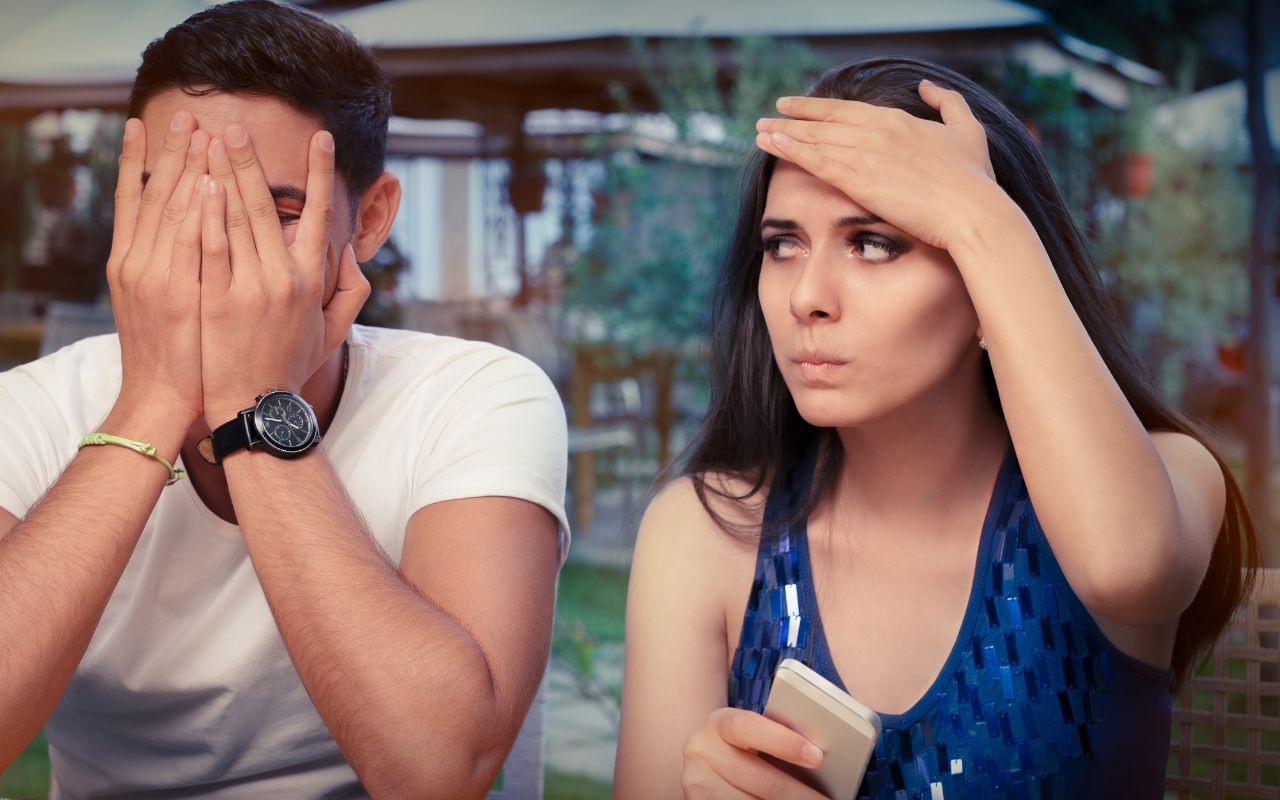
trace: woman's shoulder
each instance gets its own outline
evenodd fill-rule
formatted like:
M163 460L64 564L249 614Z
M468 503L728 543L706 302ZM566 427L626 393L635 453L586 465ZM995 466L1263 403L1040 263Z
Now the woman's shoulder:
M753 551L757 542L767 495L767 487L758 487L746 476L723 473L705 473L697 476L685 475L667 482L655 495L647 507L639 532L642 537L678 540L688 546L695 546L700 550L740 550L746 547Z

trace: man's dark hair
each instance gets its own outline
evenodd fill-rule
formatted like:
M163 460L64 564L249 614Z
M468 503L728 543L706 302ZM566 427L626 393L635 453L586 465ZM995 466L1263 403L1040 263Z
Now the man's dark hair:
M194 96L218 91L278 98L300 112L320 118L335 140L335 169L344 177L353 203L384 171L388 119L391 111L389 82L369 50L360 44L350 33L305 10L267 0L239 0L201 10L147 45L132 88L128 114L139 117L145 104L158 93L174 87Z

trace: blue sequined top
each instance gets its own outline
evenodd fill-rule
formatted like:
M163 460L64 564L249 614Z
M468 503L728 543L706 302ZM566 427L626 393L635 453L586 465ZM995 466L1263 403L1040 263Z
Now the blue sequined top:
M1000 470L983 526L971 594L955 644L933 685L903 714L880 714L883 730L857 797L881 800L940 800L944 798L1017 798L1021 800L1076 800L1080 798L1161 798L1170 737L1172 672L1154 668L1122 653L1106 639L1069 586L1036 519L1012 447ZM729 705L762 713L776 666L787 657L798 659L843 688L828 648L811 577L805 526L763 538L729 682ZM769 497L765 514L769 520L808 483L808 469L800 469L791 485Z

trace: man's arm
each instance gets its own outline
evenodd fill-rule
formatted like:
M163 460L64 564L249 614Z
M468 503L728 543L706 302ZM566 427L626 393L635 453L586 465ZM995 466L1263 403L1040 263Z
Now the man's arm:
M169 474L159 462L118 446L96 446L81 450L23 521L0 509L0 729L0 768L8 764L27 744L51 714L76 669ZM112 247L106 270L120 339L123 376L117 403L98 430L151 444L172 464L191 424L201 412L199 313L199 205L190 203L206 166L207 135L196 131L192 114L179 112L144 192L145 131L137 119L127 121L121 159ZM9 460L36 456L10 450Z
M558 561L557 521L545 509L520 499L488 497L448 501L421 508L409 521L400 570L390 564L367 533L322 449L292 462L245 450L225 460L227 477L246 545L287 649L312 700L343 753L373 797L480 797L488 790L522 722L539 683L548 656Z
M88 646L98 622L169 474L160 463L120 447L92 447L81 451L41 501L21 520L0 508L0 670L0 771L23 750L52 712ZM117 412L108 417L101 429L149 442L169 458L176 456L186 431L165 418L165 408Z

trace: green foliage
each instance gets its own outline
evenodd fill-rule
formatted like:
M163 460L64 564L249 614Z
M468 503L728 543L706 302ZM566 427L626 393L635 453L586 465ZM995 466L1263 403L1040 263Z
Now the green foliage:
M621 683L603 675L599 661L599 646L603 643L622 643L625 632L625 615L628 574L624 571L607 567L570 563L562 567L558 587L556 622L552 649L554 657L567 668L580 695L596 704L617 723L620 711Z
M1185 387L1187 366L1206 343L1229 342L1246 310L1248 284L1245 270L1248 248L1250 194L1248 179L1238 171L1238 154L1209 154L1185 151L1167 140L1168 134L1152 131L1152 151L1155 156L1153 189L1149 197L1128 199L1123 214L1099 226L1098 261L1129 313L1131 344L1155 374L1167 396L1176 401Z
M11 798L44 798L48 796L50 780L50 765L46 740L40 732L23 752L18 756L0 776L0 797Z
M753 145L755 120L772 112L776 97L802 92L820 68L817 58L801 43L760 39L742 39L723 52L704 39L669 41L650 48L638 43L634 45L649 91L675 129L674 141L661 144L661 158L643 150L634 139L626 146L600 153L605 169L597 192L598 202L591 243L566 280L565 306L599 318L612 339L639 353L653 349L686 350L706 333L708 296L736 202L737 167ZM615 89L622 107L635 110L639 103ZM633 131L653 122L632 110Z

